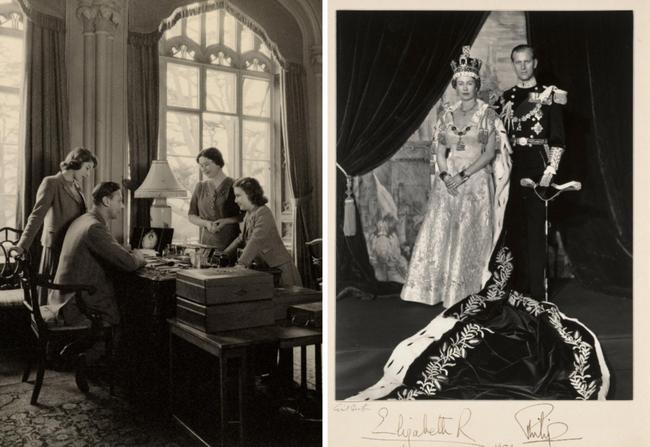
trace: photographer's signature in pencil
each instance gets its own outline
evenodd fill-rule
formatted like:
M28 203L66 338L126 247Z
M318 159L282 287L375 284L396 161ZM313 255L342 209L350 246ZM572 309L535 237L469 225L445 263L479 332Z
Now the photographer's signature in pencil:
M514 415L515 420L525 438L523 444L546 443L549 447L554 442L579 440L583 437L571 435L569 432L569 425L552 415L555 409L554 405L549 403L542 403L528 406L517 411Z

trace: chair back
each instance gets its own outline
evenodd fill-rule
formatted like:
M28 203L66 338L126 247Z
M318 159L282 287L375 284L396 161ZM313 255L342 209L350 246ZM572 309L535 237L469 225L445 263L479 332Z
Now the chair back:
M32 317L32 326L34 330L41 330L46 326L41 312L39 294L38 289L39 283L34 273L30 262L26 255L15 256L18 265L19 277L20 282L24 295L23 302Z
M319 289L323 288L322 287L322 238L317 238L312 240L305 243L307 247L310 258L311 264L312 275L317 284Z
M10 248L17 244L23 231L8 227L0 228L0 290L20 289L19 270L19 265L18 261L10 256Z

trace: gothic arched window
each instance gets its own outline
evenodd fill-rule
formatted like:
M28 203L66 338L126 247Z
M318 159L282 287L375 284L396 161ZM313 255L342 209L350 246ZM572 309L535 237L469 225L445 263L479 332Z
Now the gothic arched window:
M161 93L160 146L179 182L189 191L193 191L201 175L195 157L200 150L209 147L217 147L223 154L225 162L224 171L231 177L251 176L259 180L269 200L269 204L279 224L289 198L285 185L284 162L280 147L279 116L279 96L276 92L275 74L280 69L277 50L272 51L263 31L256 27L256 32L236 18L228 9L182 11L182 17L165 31L160 41L160 75ZM188 199L170 199L176 240L187 241L198 239L198 228L187 221Z
M16 204L18 196L20 162L21 158L19 150L21 96L21 89L24 78L24 31L23 14L17 2L10 0L1 0L0 5L0 201L2 205L0 213L0 226L16 227Z

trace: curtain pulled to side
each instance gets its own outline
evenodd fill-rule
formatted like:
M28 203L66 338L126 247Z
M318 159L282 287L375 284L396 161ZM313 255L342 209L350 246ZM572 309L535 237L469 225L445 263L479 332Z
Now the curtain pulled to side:
M129 151L130 167L130 181L128 186L132 193L144 181L152 162L157 155L159 120L159 65L158 42L161 34L157 31L152 33L145 34L130 32L128 37L127 60L127 95ZM132 201L131 214L132 226L148 227L150 222L149 211L152 199L138 199Z
M632 289L632 241L633 197L632 168L633 146L632 126L633 116L633 16L631 11L582 11L578 12L527 12L529 41L536 50L539 61L538 71L542 82L551 83L568 92L568 103L565 108L565 125L567 137L567 149L560 166L559 181L580 180L584 188L580 192L565 194L554 207L553 221L561 230L574 271L579 280L589 286L624 293Z
M489 13L479 11L339 11L337 16L337 162L351 177L367 173L389 159L417 129L443 92L451 78L450 61L458 57L463 46L473 42ZM377 283L368 260L367 247L361 231L355 237L344 237L342 231L345 176L337 169L337 286L342 287L347 282L363 283L363 287L376 287ZM356 211L357 228L362 228Z
M52 175L59 171L59 164L70 149L69 117L65 52L65 21L33 10L20 3L26 15L25 26L25 77L23 95L23 110L24 133L22 136L24 147L22 186L18 202L17 227L22 228L33 207L38 187L45 176ZM38 259L35 253L32 259Z
M315 279L312 274L310 254L305 244L314 237L307 218L310 214L313 187L309 174L311 170L309 155L309 142L305 88L305 75L302 65L291 63L281 76L281 88L284 101L282 108L282 138L287 159L291 185L295 200L295 212L293 238L293 244L296 262L304 283L309 287L316 288Z

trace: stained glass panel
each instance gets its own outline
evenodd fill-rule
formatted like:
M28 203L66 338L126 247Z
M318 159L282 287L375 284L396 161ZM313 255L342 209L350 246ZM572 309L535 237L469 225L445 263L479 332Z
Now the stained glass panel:
M18 89L22 87L23 77L24 56L23 51L23 39L3 35L0 39L0 85L11 87Z
M178 106L192 108L198 108L199 104L199 68L191 66L172 63L167 63L167 105L172 106Z
M235 18L230 14L226 13L224 17L224 39L223 44L228 47L236 51L237 49L237 22Z
M269 139L270 135L270 124L267 122L263 122L247 120L243 120L243 158L246 160L259 160L270 161L270 143Z
M206 13L206 28L205 32L206 36L206 46L213 45L219 43L220 21L220 11L213 11Z
M199 115L190 113L167 111L166 134L167 152L168 156L193 156L199 151Z
M243 85L243 111L245 115L259 117L270 117L270 82L264 79L244 78Z
M235 150L237 146L237 122L237 118L225 115L210 113L203 113L203 148L212 147L218 148L222 153L225 162L224 171L236 176L236 170L234 166L235 155Z
M230 113L236 113L236 90L237 78L235 73L216 70L206 70L206 108L211 111L225 112Z
M201 15L194 15L196 16L191 16L185 19L186 21L186 34L188 38L200 45L201 43Z

